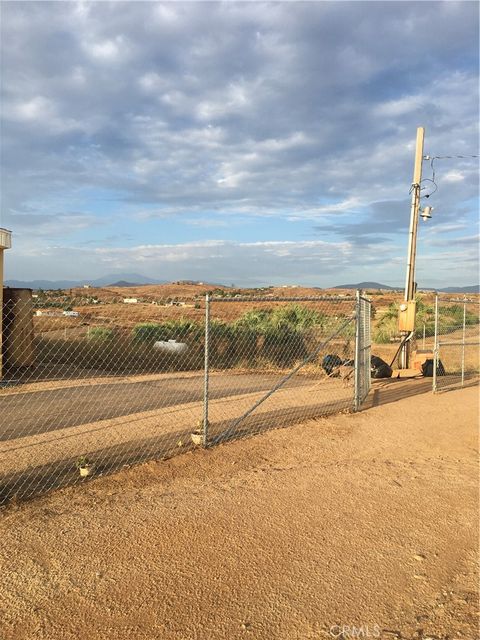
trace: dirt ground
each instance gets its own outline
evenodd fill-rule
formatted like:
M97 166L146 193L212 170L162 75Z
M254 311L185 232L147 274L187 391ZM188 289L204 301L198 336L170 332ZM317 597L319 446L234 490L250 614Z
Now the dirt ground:
M104 457L114 457L113 449L121 445L119 466L128 460L128 454L149 438L156 440L159 457L177 449L179 439L186 445L190 440L189 436L202 416L203 404L201 399L188 402L178 401L193 391L201 396L203 379L197 376L159 377L159 382L165 385L170 381L174 391L171 399L166 401L167 406L157 408L160 400L157 394L168 396L164 388L142 387L143 378L139 376L121 385L117 380L105 385L84 385L58 388L64 396L62 404L41 393L34 395L26 407L22 394L17 407L11 408L6 404L2 405L13 437L0 443L1 471L6 474L24 473L25 479L24 490L28 487L28 478L40 461L45 465L88 454L98 467ZM325 404L325 413L351 407L353 390L337 379L313 379L297 377L295 383L280 390L256 410L255 418L263 417L270 423L276 414L286 417L292 412L298 416L318 415ZM278 380L278 376L231 376L224 373L211 375L211 397L209 408L211 436L223 428L219 425L231 423L245 412ZM101 420L86 421L86 417L98 414L99 404L107 411L111 408L111 417ZM139 403L148 407L148 400L155 409L133 412L131 408L136 394ZM118 394L128 397L124 415ZM42 425L38 433L31 429L34 424ZM151 385L156 379L151 375L145 385ZM66 414L68 410L73 414L70 423ZM84 414L79 406L82 401L85 406ZM242 382L245 386L244 393L240 393ZM56 421L57 429L49 429ZM144 459L148 459L149 453L146 449ZM80 395L68 395L79 390ZM25 421L30 417L30 425ZM118 406L119 414L114 411Z
M428 393L369 408L361 413L321 419L157 463L153 462L78 486L58 491L39 499L0 511L0 636L2 640L39 639L65 640L83 638L107 639L228 640L236 639L283 640L354 637L451 640L455 638L478 639L477 557L478 553L478 506L477 461L478 389L474 387L435 395Z

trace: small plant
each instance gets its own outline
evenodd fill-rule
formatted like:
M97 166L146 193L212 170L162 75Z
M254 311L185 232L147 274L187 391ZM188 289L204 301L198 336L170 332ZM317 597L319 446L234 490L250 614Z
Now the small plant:
M89 459L85 456L82 456L78 458L76 462L76 468L78 468L78 469L86 467L90 465L90 463Z
M85 477L91 475L93 472L93 465L89 459L85 456L80 456L76 462L76 466L80 473L80 476Z
M203 420L198 420L197 423L197 427L191 434L191 439L193 443L195 446L199 446L203 444L204 422ZM207 420L207 428L209 424Z

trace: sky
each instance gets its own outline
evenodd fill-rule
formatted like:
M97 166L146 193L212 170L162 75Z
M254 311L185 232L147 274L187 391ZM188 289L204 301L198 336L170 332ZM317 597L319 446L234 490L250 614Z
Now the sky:
M1 2L2 26L1 225L13 231L13 247L5 255L6 279L94 279L110 273L137 273L159 280L189 279L247 286L298 284L323 287L368 280L396 286L404 283L416 127L425 126L425 153L431 156L478 155L479 78L478 69L479 5L475 2L168 2ZM417 268L418 287L466 285L478 283L478 158L435 159L433 164L437 192L421 201L434 207L432 220L420 223ZM423 162L423 178L433 179L431 161ZM422 183L424 197L435 190L432 182Z

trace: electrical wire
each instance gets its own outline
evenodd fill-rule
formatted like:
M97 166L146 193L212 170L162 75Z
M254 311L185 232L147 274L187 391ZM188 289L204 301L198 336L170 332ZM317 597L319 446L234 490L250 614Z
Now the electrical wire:
M438 189L438 185L435 181L435 174L433 171L433 175L432 179L428 178L426 178L422 179L420 185L422 185L422 183L427 182L432 183L432 188L433 190L428 193L421 196L423 198L428 198L434 194ZM421 191L427 188L426 186L420 186Z
M452 159L468 159L479 158L479 155L456 155L434 156L427 155L423 156L423 161L430 161L430 164L432 172L432 177L424 179L420 182L431 182L435 189L429 193L420 197L428 198L436 192L438 188L436 181L436 175L435 168L434 164L435 160ZM421 187L421 190L425 189L427 187Z
M412 331L408 334L402 339L400 344L389 366L392 368L393 364L405 343L411 340L414 335L414 331Z
M462 159L479 158L480 156L478 155L463 155L441 156L431 156L427 155L422 159L426 160L445 159Z

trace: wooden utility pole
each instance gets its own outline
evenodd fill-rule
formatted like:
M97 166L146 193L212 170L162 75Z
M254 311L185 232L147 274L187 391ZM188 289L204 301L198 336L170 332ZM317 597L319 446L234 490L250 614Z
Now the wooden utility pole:
M399 319L400 327L405 337L414 330L415 314L415 268L418 222L419 218L420 198L424 141L425 130L422 126L417 128L415 159L413 178L411 189L411 209L408 248L406 278L404 298L404 303L400 309L400 315ZM400 356L400 368L405 369L409 368L410 354L411 347L409 339L403 345ZM402 321L402 313L406 315Z

